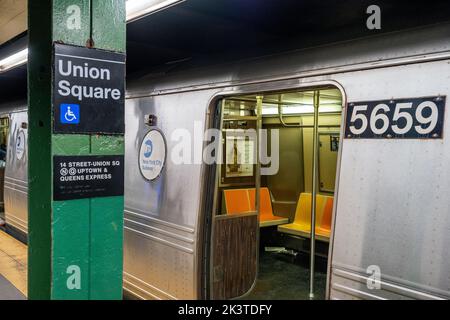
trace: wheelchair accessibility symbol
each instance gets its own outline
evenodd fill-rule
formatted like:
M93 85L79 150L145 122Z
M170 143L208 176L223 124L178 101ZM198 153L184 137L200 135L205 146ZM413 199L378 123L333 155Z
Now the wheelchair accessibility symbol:
M79 105L75 104L61 104L60 107L60 119L61 123L66 124L79 124L80 122L80 116Z

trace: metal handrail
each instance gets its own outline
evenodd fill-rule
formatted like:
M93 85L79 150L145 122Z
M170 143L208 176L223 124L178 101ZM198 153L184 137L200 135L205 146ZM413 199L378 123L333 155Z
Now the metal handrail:
M315 238L316 203L317 191L318 169L319 136L318 129L319 106L320 104L320 91L314 91L314 117L313 148L312 187L311 215L310 248L310 290L309 295L310 299L314 299L314 291L315 257Z

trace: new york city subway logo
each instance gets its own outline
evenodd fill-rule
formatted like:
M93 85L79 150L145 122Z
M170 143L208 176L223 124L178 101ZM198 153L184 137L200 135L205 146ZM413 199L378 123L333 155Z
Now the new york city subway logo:
M163 169L165 164L167 148L165 139L161 131L154 129L152 129L145 135L141 143L139 155L139 168L142 175L145 180L152 181L159 177Z
M144 157L146 158L150 158L152 154L153 150L153 144L151 140L146 140L145 143L145 148Z

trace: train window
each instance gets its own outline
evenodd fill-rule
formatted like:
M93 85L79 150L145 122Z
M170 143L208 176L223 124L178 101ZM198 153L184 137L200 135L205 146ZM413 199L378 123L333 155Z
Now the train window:
M340 136L342 105L342 94L337 88L323 87L310 90L303 90L248 94L227 97L220 102L220 127L222 134L221 157L223 161L217 164L215 190L211 258L212 298L233 298L249 293L244 297L255 299L299 299L308 298L311 218L313 194L316 198L316 264L317 298L324 298L325 292L326 268ZM256 277L256 267L259 271L255 287L252 277Z
M222 159L224 164L221 166L220 177L220 186L224 188L228 186L254 186L255 172L255 167L254 162L256 147L256 112L255 105L252 101L228 99L224 101L223 106L222 136L223 142L221 150L223 155ZM221 215L226 212L220 212Z
M7 117L0 117L0 168L4 168L6 163L7 139L8 137L9 127L9 118Z
M6 162L7 145L9 128L9 116L0 116L0 223L4 217L3 213L4 211L4 181Z

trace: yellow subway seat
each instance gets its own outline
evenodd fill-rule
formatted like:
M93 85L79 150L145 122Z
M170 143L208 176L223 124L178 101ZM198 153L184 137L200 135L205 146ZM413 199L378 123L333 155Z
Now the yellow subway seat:
M299 236L309 238L311 230L311 203L312 195L309 193L302 193L299 198L293 223L278 226L278 231L280 232ZM318 240L328 241L330 235L328 219L331 219L331 212L328 211L332 209L333 197L321 195L317 195L316 200L316 234Z

